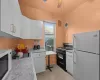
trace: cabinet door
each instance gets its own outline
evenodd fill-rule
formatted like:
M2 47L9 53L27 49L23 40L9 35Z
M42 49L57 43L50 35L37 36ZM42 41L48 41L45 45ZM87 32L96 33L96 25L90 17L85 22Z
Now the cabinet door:
M44 72L46 68L45 55L44 57L42 56L43 57L38 57L34 58L34 62L36 73Z
M26 39L31 39L31 37L30 34L31 36L30 31L30 19L29 19L26 17L22 15L21 18L21 29L20 34L21 38Z
M34 39L42 39L42 34L43 26L43 22L41 21L35 20L31 20L31 38Z
M12 13L12 12L9 6L9 4L8 0L1 0L1 31L5 32L9 34L12 34L11 30L12 31L11 29L12 19L11 17Z
M13 23L12 21L13 27L12 25L13 29L13 36L20 37L20 33L21 21L21 13L18 0L9 0L11 9L12 11L12 19Z

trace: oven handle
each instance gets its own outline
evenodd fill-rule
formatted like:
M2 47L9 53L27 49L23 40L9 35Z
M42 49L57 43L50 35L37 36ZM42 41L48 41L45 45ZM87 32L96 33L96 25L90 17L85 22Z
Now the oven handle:
M57 53L57 57L61 59L64 59L64 54L61 53Z

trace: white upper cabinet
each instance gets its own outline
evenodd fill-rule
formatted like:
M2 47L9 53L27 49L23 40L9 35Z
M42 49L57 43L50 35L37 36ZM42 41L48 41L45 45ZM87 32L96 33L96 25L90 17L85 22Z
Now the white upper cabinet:
M42 35L43 27L43 21L35 20L31 20L30 27L31 25L31 38L34 39L42 39Z
M21 38L26 39L31 39L30 26L30 19L22 15L21 18L21 29L20 34Z
M43 22L42 21L34 20L32 20L22 15L21 18L21 29L20 34L21 38L26 39L42 39L42 32L43 28L42 30Z
M12 17L11 19L12 14L10 13L12 13L10 7L9 9L9 4L8 0L1 0L1 21L0 30L4 32L12 35Z
M21 12L18 0L9 0L9 5L12 12L12 24L13 32L13 36L20 37L20 33L21 23L21 14L22 16Z
M38 20L33 20L26 18L28 17L22 16L22 15L19 4L18 0L1 0L1 22L0 31L3 32L4 32L11 35L16 37L20 37L24 39L42 39L43 22Z
M1 31L16 37L20 37L20 31L21 23L20 16L22 15L21 12L18 0L1 0L1 27L0 25L1 28L0 29Z

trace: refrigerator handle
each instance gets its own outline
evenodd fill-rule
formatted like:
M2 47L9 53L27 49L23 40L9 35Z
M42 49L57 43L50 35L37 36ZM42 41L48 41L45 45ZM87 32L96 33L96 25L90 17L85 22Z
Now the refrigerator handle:
M73 63L76 64L76 53L74 49L73 54Z
M73 34L73 48L75 48L75 43L74 42L76 38L75 34L74 36Z

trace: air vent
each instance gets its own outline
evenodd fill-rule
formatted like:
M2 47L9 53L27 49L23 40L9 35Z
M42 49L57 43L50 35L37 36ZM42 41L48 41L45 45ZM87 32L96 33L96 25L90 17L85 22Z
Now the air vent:
M45 2L48 0L43 0Z

